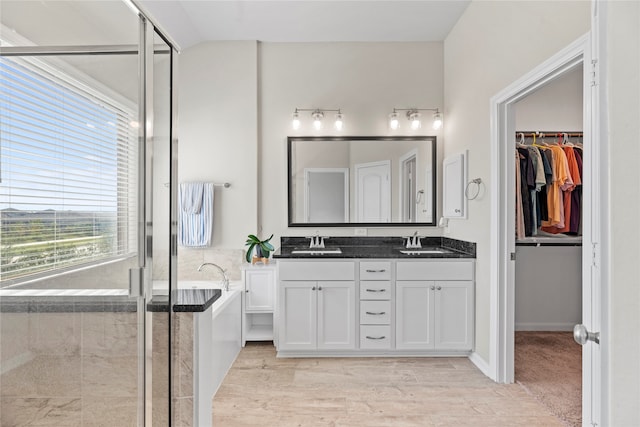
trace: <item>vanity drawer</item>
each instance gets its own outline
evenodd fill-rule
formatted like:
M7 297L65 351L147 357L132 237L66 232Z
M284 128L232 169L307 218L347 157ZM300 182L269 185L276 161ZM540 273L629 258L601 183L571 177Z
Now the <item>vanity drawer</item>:
M396 280L473 280L473 261L415 261L411 262L407 261L398 261L396 268Z
M363 262L360 262L360 280L387 280L391 279L391 262L385 261L367 261Z
M360 301L360 324L390 324L390 316L391 306L390 301Z
M337 261L327 261L319 260L315 261L285 262L279 260L279 267L278 272L279 276L279 280L355 280L355 263L352 261L343 262Z
M391 296L391 281L360 281L360 300L389 300Z
M362 325L360 328L360 349L391 349L390 329L390 325Z

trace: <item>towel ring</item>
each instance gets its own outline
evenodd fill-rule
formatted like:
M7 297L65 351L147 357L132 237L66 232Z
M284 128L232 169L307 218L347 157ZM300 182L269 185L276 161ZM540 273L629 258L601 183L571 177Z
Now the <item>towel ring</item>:
M480 178L476 178L467 183L467 185L465 189L465 193L464 193L467 200L474 200L478 197L480 190L480 184L482 183L482 179ZM472 197L469 196L469 189L471 184L476 184L476 191L474 196Z

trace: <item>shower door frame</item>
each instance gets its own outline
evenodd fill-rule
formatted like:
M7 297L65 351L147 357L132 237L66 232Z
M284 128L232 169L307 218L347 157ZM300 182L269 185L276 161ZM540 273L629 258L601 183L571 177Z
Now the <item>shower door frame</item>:
M137 298L138 330L138 412L137 422L139 426L152 426L153 393L152 382L152 358L153 354L152 337L152 314L147 307L153 296L152 276L153 208L153 129L154 123L153 98L153 56L156 52L153 37L156 32L166 42L170 49L170 130L169 134L170 146L169 172L170 176L169 236L170 240L169 259L168 326L167 331L168 365L167 415L170 425L173 417L172 404L172 310L174 291L177 287L177 168L178 163L177 136L177 45L134 4L122 0L136 10L139 19L140 36L139 45L99 45L41 46L2 46L0 57L49 56L114 55L139 55L139 79L138 121L140 125L138 135L139 158L138 183L138 200L143 202L138 205L138 267L130 270L130 284L129 295Z

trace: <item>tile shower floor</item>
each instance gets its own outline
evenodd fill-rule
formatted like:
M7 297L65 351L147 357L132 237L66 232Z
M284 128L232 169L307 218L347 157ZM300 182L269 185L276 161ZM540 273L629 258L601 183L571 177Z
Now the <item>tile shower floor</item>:
M213 402L213 424L223 427L258 426L280 427L295 426L343 426L347 427L372 426L426 427L431 426L538 426L551 427L564 425L518 384L496 384L486 377L466 358L305 358L277 359L271 343L247 343L225 379Z

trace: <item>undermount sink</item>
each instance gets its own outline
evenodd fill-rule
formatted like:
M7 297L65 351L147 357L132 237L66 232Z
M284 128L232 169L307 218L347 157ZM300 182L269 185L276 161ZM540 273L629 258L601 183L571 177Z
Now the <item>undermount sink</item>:
M342 252L340 248L308 248L304 249L294 249L290 252L293 254L307 254L313 255L336 254L341 254Z
M430 254L440 254L451 253L451 251L447 249L441 248L415 248L413 249L404 249L399 251L403 254L411 255Z

